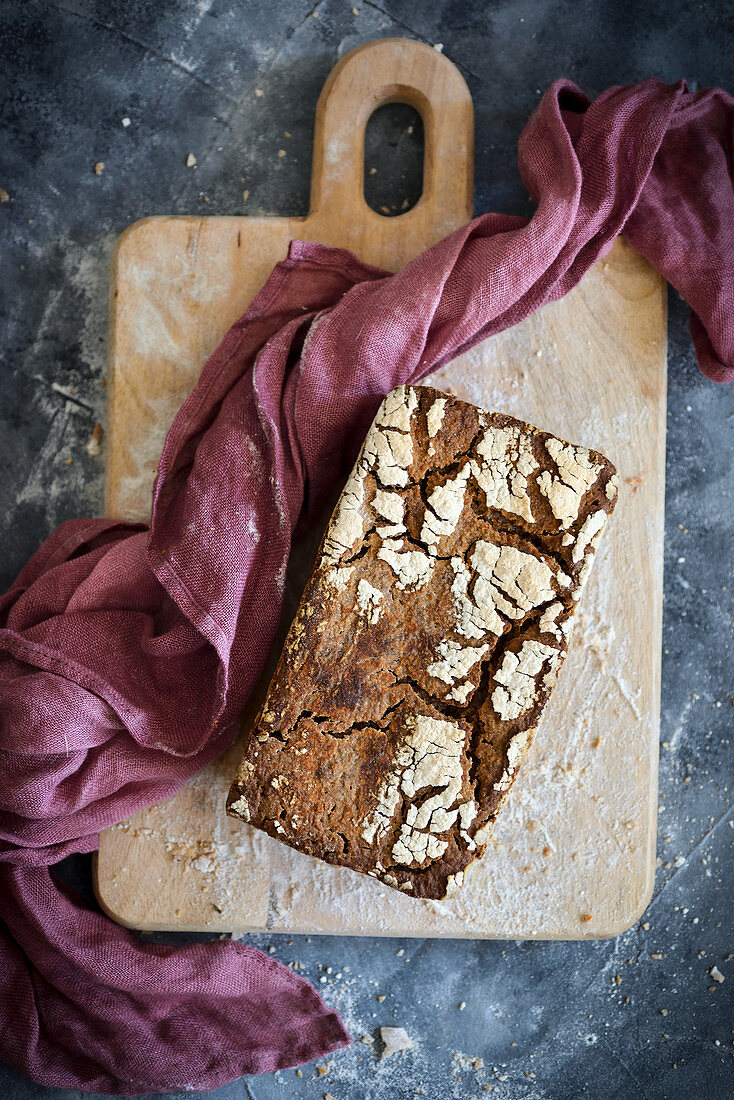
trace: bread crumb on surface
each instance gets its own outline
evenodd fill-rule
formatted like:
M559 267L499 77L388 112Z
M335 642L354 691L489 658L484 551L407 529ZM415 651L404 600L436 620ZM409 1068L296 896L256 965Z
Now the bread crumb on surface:
M717 966L713 966L709 971L710 976L717 982L721 984L725 981L725 975L719 970Z
M398 1027L380 1027L380 1035L384 1045L384 1049L381 1055L381 1060L384 1060L393 1054L399 1052L414 1049L415 1044L408 1035L404 1028Z
M90 456L96 456L100 454L101 450L101 445L103 434L103 430L100 422L97 422L87 443L85 449Z
M100 161L100 162L95 163L93 170L96 175L101 175L105 167L105 163Z
M197 165L197 157L192 153L188 153L187 157L185 162L187 167L192 168Z

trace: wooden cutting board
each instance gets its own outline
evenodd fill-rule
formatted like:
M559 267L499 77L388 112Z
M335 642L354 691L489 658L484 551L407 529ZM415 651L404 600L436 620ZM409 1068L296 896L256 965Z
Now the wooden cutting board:
M578 613L570 654L529 756L497 825L495 840L457 898L443 903L410 899L371 879L308 858L224 815L225 798L240 753L237 746L194 778L176 797L102 833L97 864L97 897L114 920L142 929L519 938L591 938L617 934L636 920L650 899L654 872L661 640L666 368L666 300L663 279L621 239L566 298L456 360L428 381L488 409L504 411L608 455L621 471L621 493ZM147 520L153 478L165 433L210 352L257 292L293 237L348 247L365 260L393 270L472 217L473 113L469 91L454 65L431 48L409 40L380 40L354 50L337 65L325 85L316 114L311 211L306 219L251 217L153 217L134 224L121 236L114 260L107 450L107 513ZM412 104L422 115L425 133L424 192L416 207L397 217L383 217L367 207L363 195L364 126L376 106L398 100Z

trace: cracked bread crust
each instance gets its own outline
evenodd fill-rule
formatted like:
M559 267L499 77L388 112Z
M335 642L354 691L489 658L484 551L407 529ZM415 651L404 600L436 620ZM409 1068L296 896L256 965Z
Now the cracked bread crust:
M391 392L382 403L329 524L263 706L248 737L243 759L229 795L227 810L302 852L373 876L413 897L441 899L458 891L468 865L482 855L494 821L525 756L567 650L572 617L604 525L616 502L617 480L613 465L600 454L568 443L511 417L487 412L430 388L403 386Z

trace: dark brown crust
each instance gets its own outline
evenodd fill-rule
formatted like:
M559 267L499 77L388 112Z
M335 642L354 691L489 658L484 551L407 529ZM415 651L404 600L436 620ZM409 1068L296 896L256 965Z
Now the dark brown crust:
M614 510L614 466L598 453L575 448L599 469L582 499L577 519L564 529L537 483L543 472L561 482L563 473L545 446L556 438L502 414L490 414L425 386L404 392L418 396L410 421L412 456L405 488L381 485L373 462L363 480L365 495L359 509L366 530L354 545L336 557L329 537L337 520L332 517L264 703L248 738L243 759L228 799L227 810L305 853L379 877L415 897L442 898L456 875L484 852L488 830L506 796L552 688L555 672L568 647L563 627L572 616L594 544L587 546L578 561L573 560L577 537L587 517ZM385 541L376 531L389 521L376 518L370 503L379 489L400 492L404 508L403 551L428 549L421 536L432 493L477 459L477 447L486 432L519 431L537 466L526 482L533 520L488 504L474 472L467 477L463 508L455 530L438 541L429 583L416 589L398 587L395 570L377 555ZM392 819L371 841L364 834L386 784L415 729L416 714L463 731L460 787L455 787L450 807L475 802L477 814L465 829L458 820L438 834L444 849L438 856L407 865L393 855L411 803L418 808L441 789L428 785L408 798L400 785ZM470 641L457 630L455 585L460 558L472 573L468 596L475 601L477 576L470 563L478 544L513 548L547 565L552 597L504 619L501 636L488 630ZM508 654L518 654L529 641L549 656L536 678L532 701L515 717L501 718L492 699ZM475 686L464 702L447 697L457 687L426 671L436 666L438 647L448 639L464 646L487 647L468 677ZM372 622L356 609L359 582L367 581L382 593L377 621ZM446 399L440 430L431 440L426 417L437 398ZM354 567L341 590L333 586L334 565ZM553 633L541 628L543 613L560 602Z

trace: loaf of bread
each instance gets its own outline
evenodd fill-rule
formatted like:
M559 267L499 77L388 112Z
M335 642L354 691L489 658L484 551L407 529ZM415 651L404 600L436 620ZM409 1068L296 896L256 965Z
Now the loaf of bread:
M574 608L589 572L598 539L618 493L614 466L600 454L568 443L506 415L489 413L429 387L394 389L382 403L329 524L263 706L252 729L228 801L228 811L304 853L371 875L414 897L441 899L461 887L466 867L483 853L492 825L525 756L567 649Z

